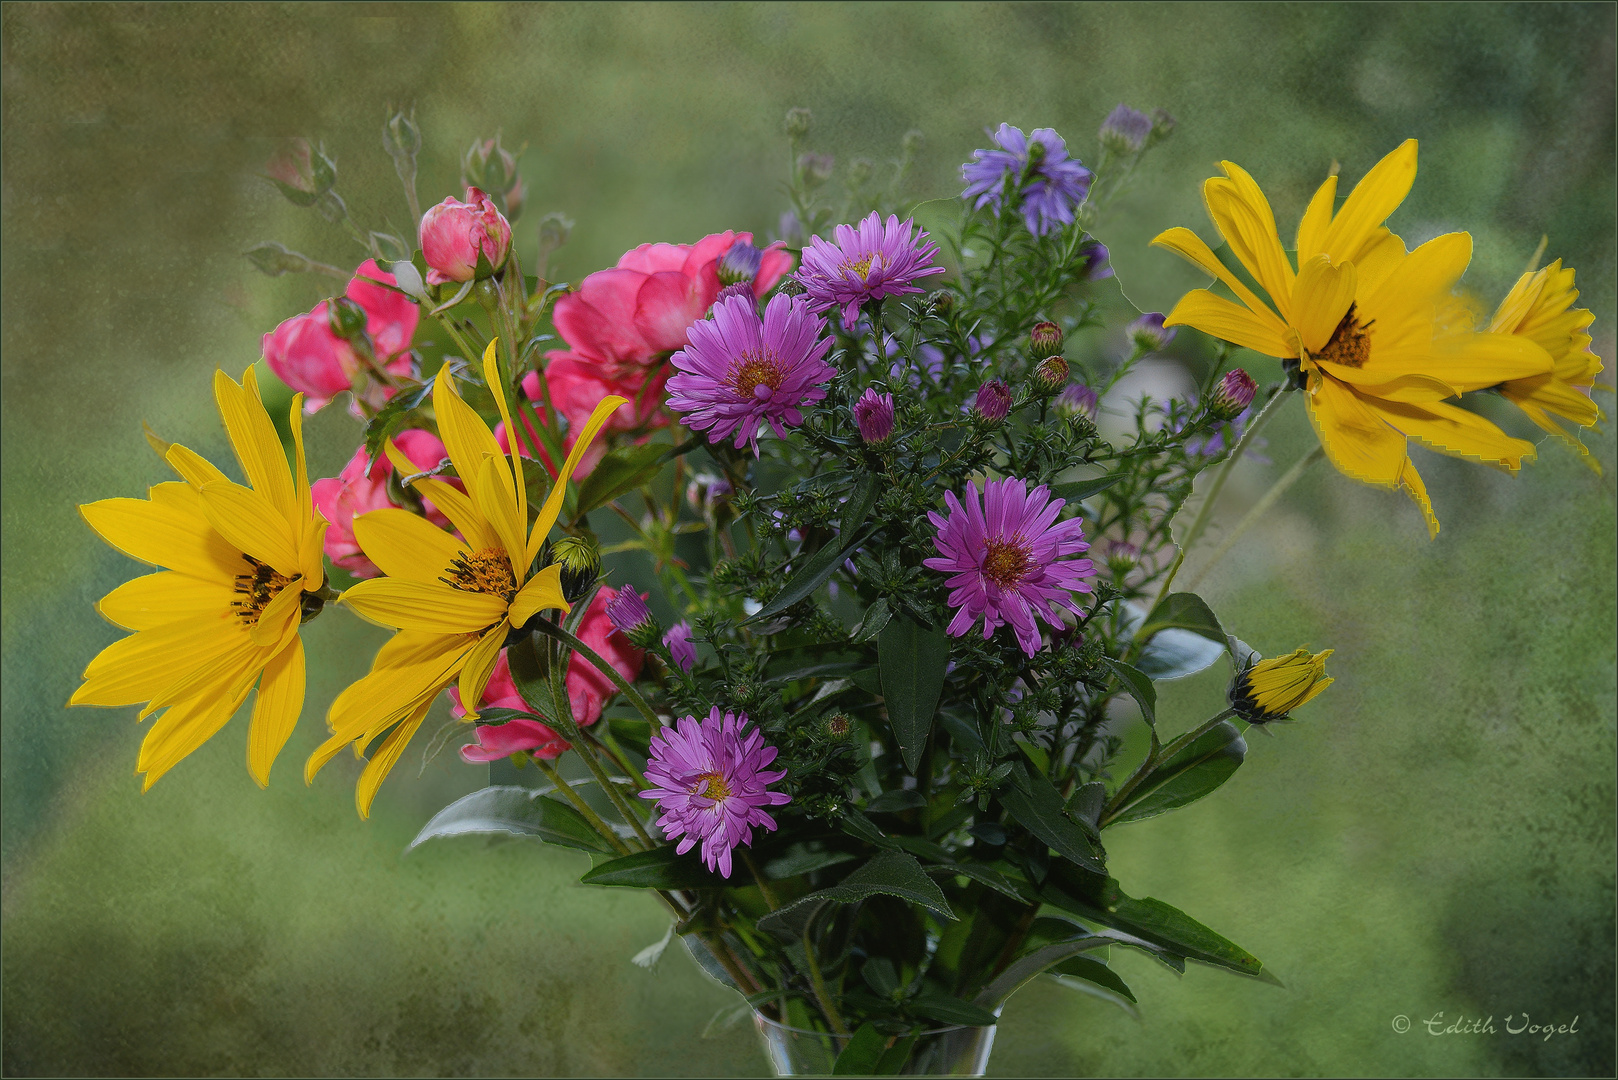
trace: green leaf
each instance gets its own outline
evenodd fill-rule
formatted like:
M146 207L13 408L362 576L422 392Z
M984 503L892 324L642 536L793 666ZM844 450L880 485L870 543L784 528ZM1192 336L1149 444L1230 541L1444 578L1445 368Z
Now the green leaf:
M1104 852L1081 825L1065 815L1060 795L1044 774L1033 772L1018 762L1011 774L1012 782L1000 791L998 798L1013 818L1066 859L1094 873L1104 873Z
M950 996L932 986L927 986L906 1004L911 1012L926 1018L943 1023L978 1027L998 1024L998 1016L988 1009L964 1000Z
M910 1056L921 1033L917 1032L899 1039L883 1053L877 1064L875 1075L897 1075L901 1073Z
M968 862L956 863L952 862L929 867L928 872L935 877L960 875L976 881L1014 900L1027 903L1029 899L1009 877L981 864Z
M1070 502L1081 501L1109 488L1124 478L1125 473L1119 472L1103 476L1055 485L1050 488L1052 494Z
M867 610L860 624L852 634L850 640L857 644L866 642L876 637L891 619L892 613L886 598L878 598Z
M420 405L431 394L432 382L425 382L419 387L402 390L387 402L367 424L364 434L364 443L368 459L374 460L381 451L384 442L402 422L406 414Z
M913 774L919 766L921 753L931 729L933 718L943 686L948 660L948 640L943 628L924 629L906 618L896 618L889 623L878 639L878 658L887 713L907 769Z
M447 806L433 817L409 845L410 850L433 838L473 834L503 834L530 837L549 843L592 852L607 853L614 850L574 808L535 791L520 787L488 787L472 793Z
M860 1026L854 1033L847 1045L837 1057L832 1070L832 1075L875 1075L889 1038L869 1022Z
M1104 662L1110 667L1119 678L1124 689L1138 704L1146 721L1155 728L1155 714L1156 692L1149 677L1138 669L1121 661L1103 657Z
M1247 748L1245 741L1234 725L1227 721L1219 724L1169 759L1161 763L1139 785L1125 809L1113 818L1113 824L1147 819L1189 804L1209 794L1229 779L1244 761Z
M1131 1003L1137 1001L1128 985L1102 961L1086 956L1074 956L1048 970L1051 974L1081 979L1107 989Z
M767 879L774 880L795 877L842 863L855 860L858 856L849 852L826 849L816 850L802 844L796 844L780 854L762 862L760 869Z
M837 885L811 893L757 920L757 928L792 942L798 940L809 921L822 906L828 903L848 904L858 902L880 894L893 896L925 907L944 919L955 920L955 916L941 890L925 873L917 860L908 853L884 850L855 870Z
M581 877L580 882L593 885L663 889L723 888L728 884L727 880L706 870L694 853L679 856L673 844L645 851L637 852L601 862Z
M861 969L862 978L875 993L883 997L891 997L901 986L897 971L891 959L881 956L869 958Z
M1227 646L1228 638L1212 611L1200 597L1191 593L1172 593L1163 599L1133 632L1140 649L1136 662L1137 668L1153 679L1179 678L1202 670L1214 663Z
M895 789L883 792L868 802L865 807L867 813L891 813L926 806L926 799L915 790Z
M1107 800L1105 784L1101 781L1092 781L1078 787L1068 801L1065 808L1068 813L1081 821L1088 822L1091 827L1096 827Z
M1173 627L1187 630L1213 641L1224 649L1228 637L1210 608L1200 597L1192 593L1171 593L1156 605L1136 634L1137 639L1146 640L1162 629Z
M761 622L776 615L807 597L820 587L847 558L849 553L866 537L860 531L875 504L878 488L876 474L867 474L856 486L849 498L837 537L825 544L800 567L771 601L742 624L746 625Z
M649 482L660 471L669 447L655 442L641 445L620 448L607 453L590 473L578 485L578 502L574 514L574 520Z

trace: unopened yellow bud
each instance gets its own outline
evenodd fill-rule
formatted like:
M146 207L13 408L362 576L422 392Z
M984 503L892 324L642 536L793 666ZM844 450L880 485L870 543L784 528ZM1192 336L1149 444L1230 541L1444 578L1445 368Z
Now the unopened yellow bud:
M1330 649L1311 655L1307 648L1299 648L1290 654L1256 662L1236 675L1229 689L1228 700L1238 716L1251 723L1260 724L1286 717L1290 712L1311 700L1335 680L1324 675L1325 660L1333 653Z

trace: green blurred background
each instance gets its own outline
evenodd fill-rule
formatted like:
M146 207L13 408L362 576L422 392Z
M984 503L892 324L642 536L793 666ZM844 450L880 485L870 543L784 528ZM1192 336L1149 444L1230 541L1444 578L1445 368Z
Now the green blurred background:
M215 365L239 374L269 328L319 299L325 280L259 277L239 253L268 238L346 267L358 249L253 175L283 135L321 138L340 161L340 190L363 220L407 216L378 136L388 103L415 103L427 140L420 167L423 203L452 194L464 145L499 130L520 159L531 195L517 235L531 258L539 215L562 209L579 223L557 266L572 281L638 243L775 225L786 152L779 124L787 107L810 106L819 150L885 159L912 126L927 134L910 197L949 197L984 125L1054 126L1081 157L1114 104L1168 108L1181 125L1100 232L1135 303L1164 311L1195 275L1144 241L1172 223L1210 234L1197 189L1222 156L1244 163L1270 192L1285 233L1335 158L1351 181L1406 136L1421 139L1421 175L1393 224L1412 241L1465 227L1478 245L1467 285L1491 308L1540 241L1575 267L1610 368L1614 299L1614 8L1610 5L118 6L6 4L3 18L3 925L4 1071L8 1074L759 1074L765 1063L746 1024L703 1039L704 1024L730 998L673 950L651 974L628 962L666 926L651 897L577 886L583 856L527 844L441 841L402 858L404 845L435 808L482 782L480 769L407 755L364 824L352 812L354 762L339 758L309 791L298 776L331 696L364 669L381 633L340 613L310 625L311 687L304 719L265 793L246 777L240 718L144 797L137 788L135 711L64 710L84 662L117 636L90 604L139 569L95 539L73 508L168 478L140 435L140 421L211 456L227 453L207 389ZM1332 645L1336 686L1273 740L1257 737L1246 767L1213 800L1112 836L1112 862L1128 889L1182 906L1266 960L1284 989L1195 968L1181 978L1134 954L1116 961L1141 998L1140 1021L1052 984L1031 985L1008 1006L990 1070L999 1074L1611 1075L1613 1071L1614 715L1614 448L1611 430L1587 437L1607 471L1600 479L1552 442L1519 478L1414 450L1445 529L1431 544L1409 502L1317 468L1201 587L1229 626L1263 652ZM1313 442L1295 405L1269 429L1271 466L1245 464L1221 517L1227 524ZM311 472L333 476L351 453L358 426L338 408L310 421ZM1188 725L1218 703L1223 672L1165 685L1162 715ZM1493 1016L1497 1034L1429 1036L1421 1022ZM1511 1024L1578 1021L1578 1032L1545 1040L1505 1033ZM1530 438L1535 429L1505 409L1498 419Z

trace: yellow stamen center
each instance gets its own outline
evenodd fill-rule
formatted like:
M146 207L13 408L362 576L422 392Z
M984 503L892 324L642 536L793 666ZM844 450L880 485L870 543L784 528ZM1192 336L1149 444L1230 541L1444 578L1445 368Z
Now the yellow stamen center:
M1329 340L1319 353L1315 354L1316 359L1340 364L1358 369L1364 365L1370 354L1370 331L1375 320L1361 325L1358 320L1356 305L1351 304Z
M779 362L773 353L766 349L757 353L749 352L743 353L731 376L732 384L739 395L744 398L769 395L758 395L757 388L763 385L769 393L778 390L783 380L784 373Z
M448 576L442 576L439 580L459 590L499 596L509 603L516 595L516 583L509 558L504 550L496 548L484 548L470 554L456 556L447 571Z
M273 568L244 553L242 557L249 566L251 572L236 576L234 589L238 597L231 604L244 624L250 627L256 626L263 611L273 598L294 580L277 572Z
M691 790L693 794L718 802L722 802L731 795L731 791L722 774L715 772L708 772L698 776Z
M851 271L863 281L867 279L870 269L875 257L874 255L868 255L862 259L843 263L841 269L845 271Z
M985 578L1000 588L1012 588L1022 582L1032 567L1031 549L1019 535L1008 539L992 538L987 541L987 553L984 560L982 571Z

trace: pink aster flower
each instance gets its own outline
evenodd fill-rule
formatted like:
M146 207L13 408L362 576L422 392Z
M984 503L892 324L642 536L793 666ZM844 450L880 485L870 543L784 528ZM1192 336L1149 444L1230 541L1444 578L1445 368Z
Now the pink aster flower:
M758 424L767 420L779 438L786 438L785 426L802 424L801 406L822 400L835 369L823 360L833 342L821 336L826 323L811 313L805 298L779 294L771 299L761 319L751 298L734 296L715 303L712 319L695 322L689 327L686 348L673 354L670 361L678 373L668 381L669 408L685 415L686 426L706 433L710 442L718 444L734 432L736 449L750 444L757 455Z
M803 265L797 276L806 291L812 310L818 313L840 306L845 330L853 330L863 303L892 295L921 292L915 281L945 270L930 263L937 250L936 242L923 243L929 234L913 225L911 218L901 222L891 214L884 225L878 212L873 212L856 226L837 225L834 244L815 236L803 254Z
M728 878L732 869L732 851L738 844L750 845L754 825L774 831L777 824L762 808L790 802L788 794L768 791L767 786L784 778L785 771L765 771L779 751L764 743L761 733L750 729L746 714L724 712L714 707L704 721L688 715L653 737L645 777L655 786L639 793L641 798L657 800L661 814L658 824L668 838L681 838L677 851L682 854L701 842L704 865Z
M951 491L945 494L948 518L929 511L928 518L938 531L933 542L941 557L924 560L924 566L949 574L949 602L956 612L947 633L960 637L981 617L986 640L1000 624L1011 624L1022 650L1031 657L1042 645L1036 618L1057 629L1062 627L1057 607L1082 615L1071 593L1089 593L1096 568L1090 559L1068 559L1088 550L1079 518L1056 521L1066 503L1041 486L1029 491L1022 479L1012 478L984 483L980 505L977 483L968 484L964 506Z

